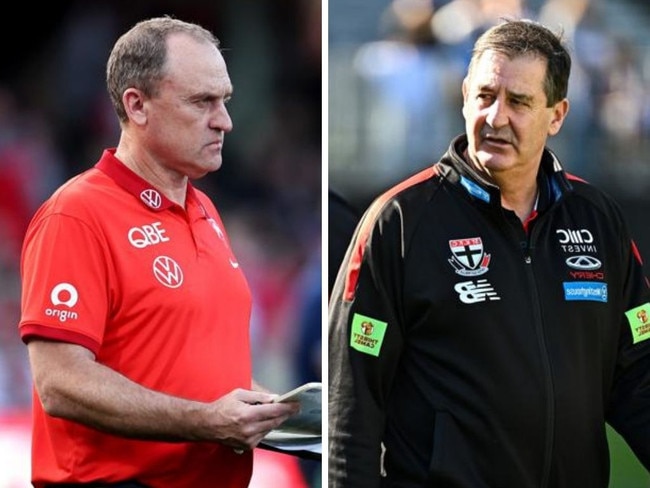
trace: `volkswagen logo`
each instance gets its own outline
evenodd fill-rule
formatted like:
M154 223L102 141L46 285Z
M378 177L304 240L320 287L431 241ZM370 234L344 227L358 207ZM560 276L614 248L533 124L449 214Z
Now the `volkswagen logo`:
M151 208L156 209L160 209L162 202L162 198L160 194L156 190L152 189L147 189L142 191L140 195L140 199L147 205Z
M570 267L574 269L583 270L594 270L599 269L602 265L601 261L592 256L582 255L580 256L574 256L570 257L566 260L566 264Z

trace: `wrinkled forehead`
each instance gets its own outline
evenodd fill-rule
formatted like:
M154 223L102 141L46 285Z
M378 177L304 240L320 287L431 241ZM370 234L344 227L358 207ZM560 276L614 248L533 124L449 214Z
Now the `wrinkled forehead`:
M528 85L543 90L546 75L547 63L546 59L534 53L527 53L517 54L513 56L503 52L492 50L487 50L474 60L468 73L468 81L473 85L509 83L519 85Z

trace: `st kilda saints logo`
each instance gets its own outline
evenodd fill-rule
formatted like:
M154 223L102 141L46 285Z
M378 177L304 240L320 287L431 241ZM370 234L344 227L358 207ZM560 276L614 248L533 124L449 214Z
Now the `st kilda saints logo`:
M454 239L449 241L449 245L452 255L448 260L457 274L464 276L478 276L487 273L491 255L485 253L481 237Z

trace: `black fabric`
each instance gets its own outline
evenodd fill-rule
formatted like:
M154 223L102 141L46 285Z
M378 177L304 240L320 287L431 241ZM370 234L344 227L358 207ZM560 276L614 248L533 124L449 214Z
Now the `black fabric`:
M546 150L541 163L540 213L526 229L512 211L502 208L499 188L483 179L462 157L465 138L454 141L441 161L404 180L377 198L370 206L357 229L344 266L332 292L329 306L328 488L539 488L608 487L609 459L605 422L619 432L645 466L650 466L650 323L650 297L642 265L619 206L605 193L563 172L555 156Z

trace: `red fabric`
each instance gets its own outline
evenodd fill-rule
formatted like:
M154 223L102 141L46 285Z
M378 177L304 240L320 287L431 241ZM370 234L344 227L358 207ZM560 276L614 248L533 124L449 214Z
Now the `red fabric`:
M20 331L24 342L37 337L75 342L95 352L98 362L153 390L200 401L212 401L236 388L250 388L252 372L249 338L251 295L245 278L230 247L221 218L207 196L189 186L186 209L171 203L106 151L98 165L67 183L38 211L28 231L22 258L23 298ZM69 421L51 418L43 412L38 396L34 397L33 478L37 487L47 482L115 481L135 478L153 488L215 486L246 488L252 470L252 454L236 455L232 450L217 444L148 442L129 440L105 434Z

